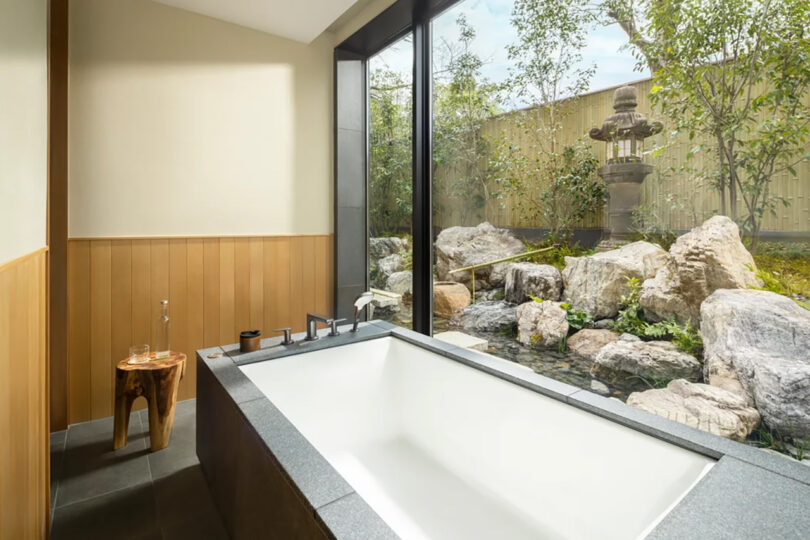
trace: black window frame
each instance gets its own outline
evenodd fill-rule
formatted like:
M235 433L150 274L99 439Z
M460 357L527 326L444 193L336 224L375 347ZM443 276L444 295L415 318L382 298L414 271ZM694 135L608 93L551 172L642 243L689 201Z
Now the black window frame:
M432 335L433 301L432 152L432 47L431 22L434 17L462 0L398 0L335 48L334 60L335 140L334 157L335 201L334 206L335 316L350 317L353 297L368 288L368 158L369 152L368 125L368 59L409 33L413 36L413 128L412 151L413 177L412 181L413 203L412 225L413 237L413 330L428 335ZM357 260L365 261L363 276L358 276ZM361 137L365 142L363 150L359 152L356 143ZM364 76L364 84L357 85L356 77Z

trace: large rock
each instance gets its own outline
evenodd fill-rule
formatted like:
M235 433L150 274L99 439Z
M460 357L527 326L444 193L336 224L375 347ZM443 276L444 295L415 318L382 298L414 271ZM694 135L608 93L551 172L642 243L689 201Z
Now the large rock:
M582 329L567 339L567 347L573 352L591 360L594 360L599 351L605 346L618 340L619 336L610 330L600 329Z
M710 384L740 393L756 407L769 427L779 430L782 435L804 438L810 437L810 311L803 309L790 299L771 292L739 289L729 290L722 289L715 292L704 301L701 307L701 332L704 344L705 369L704 376Z
M700 317L700 305L714 290L723 289L746 288L763 285L756 275L756 266L753 258L741 242L738 226L726 216L714 216L688 233L678 238L671 248L667 264L651 279L644 282L640 295L640 302L647 316L654 320L663 320L674 316L681 323L689 321L696 325Z
M516 308L513 306L502 301L493 301L491 302L481 302L468 306L454 315L450 322L451 327L474 331L488 332L505 331L509 330L515 327L516 323Z
M398 295L387 295L375 294L369 307L369 317L373 319L379 319L388 320L401 310L402 304L402 298Z
M653 277L666 262L668 255L660 246L646 242L634 242L617 249L583 257L565 257L566 265L562 273L564 288L563 299L577 310L585 311L597 319L613 317L618 314L621 298L627 291L627 278L635 278L642 280Z
M385 284L389 276L404 269L404 262L400 256L396 253L387 256L377 261L376 270L378 278L381 284Z
M513 263L507 267L505 278L505 300L511 303L520 304L529 301L532 296L547 300L556 301L560 299L562 287L562 277L558 269L553 266L529 263Z
M738 395L717 387L678 379L670 382L665 389L654 389L631 394L627 400L627 404L690 426L738 441L744 441L760 422L760 416L756 409L750 407L744 399Z
M413 280L411 271L398 271L400 272L395 272L389 276L386 282L385 289L391 292L402 295L403 300L409 299L412 295L412 282Z
M443 281L456 281L470 286L470 271L451 274L451 270L483 263L522 253L524 249L523 243L512 235L508 230L496 228L485 221L476 227L451 227L440 232L435 242L436 268L439 279ZM509 263L500 263L475 270L476 288L483 290L503 285L505 273Z
M547 301L541 302L530 301L518 306L516 312L518 327L518 339L522 344L540 347L551 348L558 347L561 342L567 335L569 328L566 318L567 312L558 302Z
M671 342L663 341L629 341L620 339L603 347L594 359L593 372L598 374L601 370L614 371L621 371L654 380L670 380L680 378L694 379L700 376L701 368L701 363L693 356L681 351Z
M454 282L435 282L433 286L434 306L434 315L448 319L464 308L470 305L471 301L471 295L469 290L462 284Z
M404 246L403 241L397 237L380 237L378 238L369 238L369 257L372 261L376 261L385 257L398 253L403 250Z

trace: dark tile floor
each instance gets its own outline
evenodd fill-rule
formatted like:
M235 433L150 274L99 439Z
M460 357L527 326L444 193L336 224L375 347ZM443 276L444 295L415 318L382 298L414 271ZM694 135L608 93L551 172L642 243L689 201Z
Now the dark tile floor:
M146 411L133 412L130 422L128 446L116 451L112 451L113 419L107 418L70 426L68 430L51 434L51 504L53 540L72 539L158 539L171 540L228 538L212 500L196 455L195 444L196 416L195 399L178 403L170 444L165 450L149 452L148 420Z

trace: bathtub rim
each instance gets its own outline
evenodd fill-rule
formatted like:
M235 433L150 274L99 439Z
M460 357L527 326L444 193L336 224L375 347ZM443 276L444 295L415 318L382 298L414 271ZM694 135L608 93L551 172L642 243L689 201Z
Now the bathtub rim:
M347 332L348 327L341 327L341 336L326 338L326 330L321 331L322 339L312 342L302 342L303 334L295 335L297 343L291 346L280 346L280 338L263 339L261 350L241 355L238 344L197 350L197 362L205 365L240 410L244 419L256 433L265 448L329 534L339 538L366 532L363 537L397 537L392 530L271 401L241 370L240 366L386 337L399 339L449 359L679 447L714 459L718 461L654 528L649 537L656 537L656 531L667 530L669 534L674 523L689 522L693 528L701 521L713 519L711 509L697 504L707 487L746 481L741 472L752 466L765 470L786 494L800 489L810 490L810 467L667 419L541 375L511 362L482 353L457 347L383 321L363 323L357 333ZM760 522L768 517L768 503L758 508ZM689 514L689 520L679 520L679 514Z

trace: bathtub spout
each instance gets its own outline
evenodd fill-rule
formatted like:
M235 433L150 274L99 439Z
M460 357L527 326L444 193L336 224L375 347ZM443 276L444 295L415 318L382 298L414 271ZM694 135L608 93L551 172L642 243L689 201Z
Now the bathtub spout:
M353 326L351 331L355 333L358 329L360 315L363 309L372 301L374 296L372 292L366 291L357 297L354 303L354 321Z

